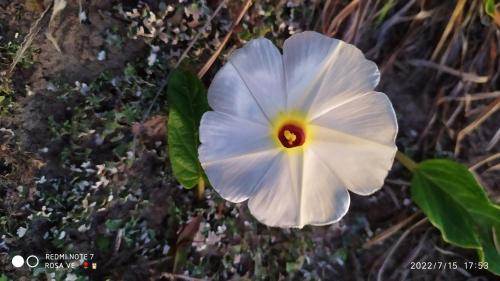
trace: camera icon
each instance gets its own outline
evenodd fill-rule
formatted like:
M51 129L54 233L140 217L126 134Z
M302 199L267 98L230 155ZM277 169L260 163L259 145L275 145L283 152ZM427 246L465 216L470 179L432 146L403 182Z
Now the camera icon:
M37 267L39 263L39 260L37 256L33 255L28 256L26 259L26 261L22 256L18 255L15 255L12 259L12 265L17 268L19 268L23 266L26 263L27 266L31 268Z
M19 268L23 266L25 262L24 258L22 256L18 255L17 255L13 257L11 262L14 267Z

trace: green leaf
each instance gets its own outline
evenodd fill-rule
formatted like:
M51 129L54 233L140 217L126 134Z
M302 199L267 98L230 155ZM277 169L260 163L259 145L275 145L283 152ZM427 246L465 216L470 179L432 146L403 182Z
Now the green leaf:
M294 273L300 270L304 264L305 258L304 256L300 256L296 261L286 263L286 272L289 273Z
M121 219L108 219L107 221L106 219L105 225L108 230L113 231L120 229L124 225L124 221Z
M0 281L8 281L9 280L8 277L3 274L0 276Z
M136 76L137 76L137 72L133 65L132 66L129 62L124 69L124 74L127 79L130 79Z
M496 11L495 4L495 0L483 0L485 10L487 14L493 17L494 17Z
M397 4L395 0L388 0L376 14L376 23L379 24L385 19L388 14L396 4Z
M199 133L198 133L201 117L209 108L206 94L206 90L202 82L194 75L186 71L176 70L172 73L168 83L168 88L167 92L169 108L168 129L168 142L169 156L171 163L173 174L182 185L187 188L193 188L198 182L200 177L204 177L204 172L198 159Z
M481 261L488 262L488 269L494 273L500 275L500 251L498 243L500 234L500 207L490 201L482 186L477 181L472 173L463 165L450 160L437 159L420 162L414 172L411 184L411 191L413 200L425 213L433 225L439 229L445 241L464 248L477 249Z
M5 96L0 96L0 103L1 103L5 100ZM1 279L0 278L0 280L1 280Z

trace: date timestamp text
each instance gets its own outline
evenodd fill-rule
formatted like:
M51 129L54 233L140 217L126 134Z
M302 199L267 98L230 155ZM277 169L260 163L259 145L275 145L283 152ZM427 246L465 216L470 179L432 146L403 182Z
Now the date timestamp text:
M452 270L460 268L467 270L477 270L488 269L488 262L468 262L470 261L462 262L450 261L446 262L438 261L419 261L415 262L410 262L409 266L411 270L443 270L448 269Z

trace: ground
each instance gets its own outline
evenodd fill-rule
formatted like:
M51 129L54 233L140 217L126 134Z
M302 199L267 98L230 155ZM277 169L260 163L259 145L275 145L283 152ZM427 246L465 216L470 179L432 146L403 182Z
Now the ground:
M192 190L183 189L171 175L166 143L167 100L163 86L170 71L177 65L197 73L222 43L225 35L230 33L229 41L202 79L206 87L231 52L253 38L265 35L280 47L288 36L302 30L315 30L354 44L379 65L382 75L377 90L387 94L395 107L399 124L398 147L417 161L436 156L454 158L473 169L493 201L500 202L498 159L499 113L487 114L500 97L499 26L485 13L480 1L468 1L460 8L461 1L372 1L256 0L235 29L230 29L243 6L243 1L229 1L211 18L221 2L216 0L180 1L91 0L70 2L58 13L53 12L62 1L22 0L0 1L0 275L0 280L166 280L178 278L189 280L493 280L494 276L483 270L411 270L411 263L419 261L477 261L477 253L448 245L409 198L410 173L396 161L381 191L367 197L352 195L351 207L346 217L334 225L299 229L270 228L257 222L249 213L246 203L234 204L225 201L209 186L201 201ZM90 253L97 270L15 269L10 262L13 254L44 256L48 253ZM458 139L465 127L469 133Z

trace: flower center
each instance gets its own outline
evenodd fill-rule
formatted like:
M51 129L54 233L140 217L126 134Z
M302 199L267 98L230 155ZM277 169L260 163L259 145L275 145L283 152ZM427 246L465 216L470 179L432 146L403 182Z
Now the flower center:
M305 140L305 134L304 130L300 127L294 124L284 124L280 129L278 133L278 138L283 146L287 148L290 148L300 146L304 144Z

